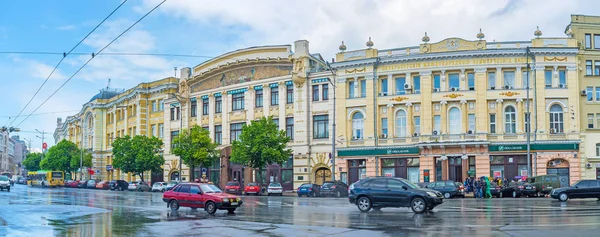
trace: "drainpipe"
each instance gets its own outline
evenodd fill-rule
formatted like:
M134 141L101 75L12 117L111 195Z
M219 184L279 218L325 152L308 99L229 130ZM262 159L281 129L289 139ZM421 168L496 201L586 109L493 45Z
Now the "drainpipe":
M379 57L377 57L374 64L373 75L373 104L374 102L373 109L374 127L375 149L377 149L378 145L378 139L379 139L377 135L378 129L378 115L377 94L377 86L378 82L377 73L377 69L379 62ZM379 176L379 157L375 155L375 160L376 176Z

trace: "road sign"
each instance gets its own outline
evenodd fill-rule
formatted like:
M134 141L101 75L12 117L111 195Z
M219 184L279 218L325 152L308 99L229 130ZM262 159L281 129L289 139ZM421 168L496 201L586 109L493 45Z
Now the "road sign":
M202 168L201 171L202 173L206 173L207 172L207 168Z
M47 144L45 141L42 145L43 150L44 149L47 149Z
M113 166L111 165L106 165L106 170L109 171L113 170Z

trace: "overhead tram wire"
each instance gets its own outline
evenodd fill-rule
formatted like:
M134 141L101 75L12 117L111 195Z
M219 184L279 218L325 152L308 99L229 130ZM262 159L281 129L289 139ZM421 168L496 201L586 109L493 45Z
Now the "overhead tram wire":
M98 56L152 56L171 57L198 58L217 59L215 58L224 59L234 59L242 61L249 59L245 57L242 58L238 57L232 57L224 56L226 57L216 56L197 55L183 54L157 53L146 53L124 52L108 52L101 55L95 55ZM63 53L58 52L36 51L0 51L0 54L18 54L41 55L59 55ZM72 52L71 55L89 55L93 53L76 52Z
M45 100L34 110L24 119L15 127L17 127L21 125L24 122L34 113L40 108L51 98L62 88L78 74L89 62L95 58L95 55L99 55L100 54L113 43L117 40L136 25L144 19L150 14L168 0L163 0L163 1L153 8L139 19L126 29L120 34L106 45L102 48L96 53L91 55L93 56L88 60L72 75L58 88Z
M56 65L48 76L27 103L14 119L12 120L8 126L12 125L16 120L30 104L33 100L38 94L53 74L61 64L68 55L72 53L73 49L74 50L97 29L111 16L123 5L128 1L126 0L125 0L118 6L106 17L84 37L72 48L66 53L62 53L63 56L60 60Z
M66 111L57 111L47 112L41 113L31 114L32 116L37 115L57 114L63 113L76 112L81 110L68 110ZM27 115L21 115L19 116L13 115L9 116L0 116L0 118L7 118L20 117L24 117Z

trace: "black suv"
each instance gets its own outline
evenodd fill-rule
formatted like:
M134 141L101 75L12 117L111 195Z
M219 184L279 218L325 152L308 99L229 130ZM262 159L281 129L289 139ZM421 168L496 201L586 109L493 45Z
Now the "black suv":
M350 192L348 198L350 203L355 204L361 212L367 212L371 209L379 210L384 207L410 207L414 213L422 213L427 210L431 210L436 206L443 203L443 195L438 191L419 187L405 179L400 178L378 177L376 178L367 178L350 185Z
M580 180L571 186L562 188L553 189L551 193L551 198L560 200L561 202L565 202L571 198L598 198L600 201L600 180Z
M320 189L321 196L326 197L331 196L338 197L347 196L348 194L348 186L344 183L340 181L326 181L328 182L324 182Z
M123 180L113 180L112 182L111 180L109 184L110 190L117 190L121 191L128 190L128 186L129 186L128 182L127 182Z

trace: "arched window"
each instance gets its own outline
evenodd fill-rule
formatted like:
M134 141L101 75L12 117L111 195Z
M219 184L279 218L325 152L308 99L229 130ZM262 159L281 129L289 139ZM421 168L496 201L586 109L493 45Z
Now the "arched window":
M357 112L352 116L352 133L353 139L357 140L365 138L364 137L364 116L362 113L358 112Z
M454 107L449 110L448 117L449 133L452 134L460 134L462 131L462 123L461 112L459 108Z
M505 133L509 134L514 133L516 133L516 111L514 107L513 106L509 106L507 107L506 107L504 112L505 116Z
M550 111L550 127L551 133L563 133L564 131L563 116L563 111L562 107L558 104L555 104L551 106Z
M396 112L396 116L395 120L396 124L396 129L395 136L398 137L407 137L407 116L405 111L403 110L399 110Z

